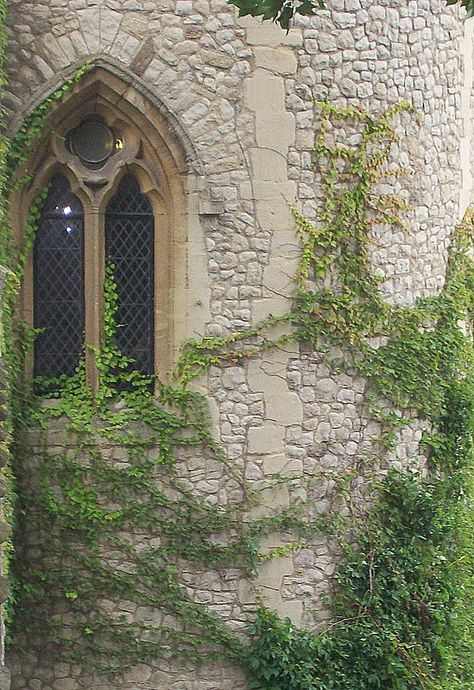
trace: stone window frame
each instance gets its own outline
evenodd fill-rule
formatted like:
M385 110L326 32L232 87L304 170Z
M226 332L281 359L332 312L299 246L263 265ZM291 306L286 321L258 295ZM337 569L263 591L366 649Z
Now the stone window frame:
M44 136L22 174L27 173L32 181L13 194L13 237L20 247L24 242L24 229L28 220L29 210L54 173L62 173L68 180L72 193L78 197L84 208L85 321L85 344L92 346L85 349L87 379L96 390L99 383L93 352L101 344L103 317L103 284L105 269L105 210L123 176L132 173L152 205L155 228L154 360L156 373L161 380L167 381L183 333L182 310L186 307L187 239L189 210L186 195L192 188L196 175L189 174L186 152L166 116L129 83L106 69L98 67L74 89L65 102L54 107L46 123ZM109 158L101 169L93 170L83 165L78 157L66 148L66 134L86 118L98 115L124 138L124 148ZM20 298L20 310L27 325L33 328L33 259L31 251L26 263ZM27 356L25 375L31 379L33 372L33 352Z

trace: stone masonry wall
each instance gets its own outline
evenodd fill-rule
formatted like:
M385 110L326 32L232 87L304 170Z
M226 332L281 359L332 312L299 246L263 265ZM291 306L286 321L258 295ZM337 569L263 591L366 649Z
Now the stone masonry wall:
M471 94L472 52L466 50L458 10L446 9L441 0L328 0L328 9L311 18L298 18L288 35L277 28L251 19L239 20L224 0L45 0L41 1L9 0L9 90L4 100L13 129L33 106L85 59L96 58L128 71L151 89L181 123L194 145L209 185L210 199L221 203L222 213L200 219L208 277L193 269L194 244L188 245L189 284L181 305L183 337L199 334L220 335L247 328L267 315L284 313L290 308L298 250L288 203L296 202L307 217L316 221L321 191L311 167L311 148L318 115L313 99L331 98L335 103L361 106L377 111L405 99L419 108L421 124L403 115L396 124L402 140L392 148L394 162L413 165L415 176L389 187L412 203L415 210L407 213L406 227L380 227L371 253L375 268L385 277L381 287L387 299L396 304L412 304L417 297L435 294L443 283L449 237L465 206L471 144L466 132ZM375 450L379 428L363 406L364 381L355 375L334 373L321 355L289 346L238 366L213 368L201 385L209 400L217 437L230 461L252 483L273 472L307 476L329 468L339 471L358 469ZM88 688L142 690L221 690L245 686L240 670L220 665L195 668L171 660L155 667L139 667L117 685L95 680L92 668L70 666L26 655L10 658L14 690L80 690ZM329 616L325 601L337 563L337 545L325 537L315 539L312 547L266 563L257 581L269 605L285 617L317 629ZM236 579L223 582L221 573L202 574L195 594L222 606L221 614L231 621L235 611L251 612L255 597L248 583ZM381 466L417 460L423 424L416 422L400 431L395 451L382 459ZM308 497L314 515L324 515L331 507L335 489L330 480L316 483ZM276 497L283 506L303 487L296 482ZM220 482L208 487L209 501L220 501ZM364 495L364 476L352 486L355 500ZM281 543L276 535L269 545Z
M0 345L0 392L0 443L2 443L2 448L0 451L0 467L5 467L9 461L9 457L4 446L7 434L6 425L7 417L5 387L6 385L6 374ZM4 501L7 491L7 481L3 472L0 477L0 550L10 537L10 527L7 523L4 512ZM9 690L10 686L10 677L9 672L5 665L4 634L5 631L3 621L0 621L0 690ZM4 571L3 562L0 567L0 607L4 603L8 596L9 591L8 584L8 579ZM0 265L0 300L3 299L5 280L7 274L5 268ZM2 325L0 321L0 341L1 343Z

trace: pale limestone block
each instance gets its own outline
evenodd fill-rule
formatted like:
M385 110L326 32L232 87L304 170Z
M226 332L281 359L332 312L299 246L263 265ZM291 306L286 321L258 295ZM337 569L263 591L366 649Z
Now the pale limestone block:
M265 47L255 47L254 51L256 67L266 69L282 75L292 74L296 73L297 65L296 57L293 51L282 47L277 48Z
M237 591L239 600L241 604L255 603L254 585L247 580L240 580L238 584Z
M150 667L144 664L137 664L129 669L124 673L124 681L128 682L139 683L146 683L150 678L152 671Z
M69 36L65 35L61 35L63 36L58 36L57 40L60 47L66 56L71 56L75 54L75 50Z
M239 195L242 200L255 200L255 196L254 192L253 185L250 181L245 181L239 185Z
M88 48L91 53L96 53L100 51L100 36L99 32L100 24L100 12L99 7L92 7L77 11L77 15L83 36Z
M253 305L253 312L254 322L257 323L267 318L270 314L274 316L279 316L288 313L291 308L291 299L283 297L274 297L254 300Z
M288 233L288 239L291 238L294 243L296 242L296 236L292 229L294 222L288 202L293 200L293 198L287 199L281 194L279 199L274 200L270 203L259 200L256 210L258 219L261 226L264 230L272 233L272 248L277 247L280 239L276 240L275 236L277 232Z
M176 265L187 266L187 289L185 293L174 292L180 295L180 299L176 303L175 312L188 313L186 330L183 334L183 338L198 334L203 334L207 323L211 320L210 309L210 291L207 266L208 257L204 241L202 226L198 216L194 213L188 215L189 223L189 244L183 246L182 264L177 261ZM190 200L190 204L197 204L199 198L194 194Z
M293 200L296 195L296 184L292 181L281 182L267 181L256 179L254 182L254 191L257 200L270 201L283 205L286 200Z
M251 427L248 432L248 453L261 454L274 453L281 452L283 447L283 438L284 432L283 428L276 425L276 424L265 423L260 427Z
M301 247L292 228L292 216L290 215L291 220L285 225L285 229L275 231L272 236L271 249L271 255L283 258L299 259L301 251ZM287 206L287 212L291 213Z
M262 466L264 474L268 474L281 473L283 469L287 463L287 459L285 455L281 453L272 455L265 456L262 463Z
M288 178L287 165L286 158L281 153L267 149L253 148L249 150L249 156L252 168L253 176L254 180L281 182L287 182Z
M284 80L280 77L268 74L267 70L257 69L252 77L246 80L244 88L247 103L250 108L258 113L264 113L269 115L273 112L278 111L285 112L285 101Z
M268 488L259 491L259 503L250 510L250 516L254 519L273 516L279 512L283 508L289 507L290 503L289 491L287 485L281 485L276 487Z
M256 585L270 589L279 590L281 586L284 577L293 574L294 570L293 558L289 556L278 557L272 558L264 562L260 570L256 579Z
M69 37L74 48L74 50L77 56L87 55L89 51L81 33L77 30L70 33Z
M104 7L102 9L100 25L100 31L101 41L105 51L108 52L118 33L122 20L122 14L116 11L108 10Z
M33 65L37 68L40 73L45 79L49 79L55 75L55 73L43 58L39 55L35 55L32 59Z
M293 600L290 601L284 600L278 597L265 597L267 600L268 606L276 612L282 619L289 618L292 623L297 626L301 626L303 611L303 604L301 601Z
M278 294L288 294L289 289L293 284L295 274L299 264L299 258L275 258L270 261L269 265L265 268L263 278L263 286L267 288L273 295L276 291Z
M286 154L289 146L293 144L295 140L295 118L293 114L285 112L280 114L274 113L267 117L262 117L257 110L256 117L256 140L258 145L279 151Z
M248 364L248 383L249 389L253 392L262 392L264 388L266 380L266 377L264 373L261 368L262 364L262 359L255 358L250 360Z
M43 38L38 41L38 46L49 64L55 67L56 69L68 63L70 61L66 57L57 40L52 34L46 34Z
M283 348L275 348L266 352L264 358L263 367L265 371L271 374L282 376L286 379L286 369L290 355L299 355L299 344L294 345L288 342Z
M302 32L297 29L293 29L286 33L282 31L280 27L273 23L248 16L237 18L237 24L246 29L246 43L251 45L276 47L282 45L297 46L301 46L303 42Z
M128 35L122 45L120 51L117 55L121 61L126 63L130 62L137 52L139 48L140 44L140 40L135 37L131 35ZM113 47L115 48L115 43Z
M142 40L148 29L148 23L146 17L135 14L131 15L129 14L124 16L123 20L122 29L126 32L137 37Z
M266 412L268 419L275 420L276 422L285 426L301 423L303 418L303 409L301 400L296 393L289 392L286 383L282 387L281 396L277 397L273 396L266 400Z

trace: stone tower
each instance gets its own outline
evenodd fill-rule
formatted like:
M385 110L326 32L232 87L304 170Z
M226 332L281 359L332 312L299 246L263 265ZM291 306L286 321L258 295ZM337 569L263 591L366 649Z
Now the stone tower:
M145 134L170 190L173 222L168 244L172 269L164 276L166 299L160 361L169 368L183 339L205 335L221 337L251 327L270 314L279 315L291 310L299 251L290 204L296 204L307 219L317 222L320 194L310 156L319 115L314 100L329 99L337 105L361 107L377 113L405 99L417 107L422 123L401 115L395 124L401 140L392 147L393 159L416 169L413 178L393 182L393 189L413 205L406 226L386 226L371 251L386 301L411 306L417 298L435 295L443 285L450 235L471 200L472 160L473 26L440 0L328 0L328 8L311 18L298 17L288 34L271 24L240 18L224 0L8 0L8 86L3 100L10 132L16 132L27 115L88 60L96 65L65 103L52 113L52 127L83 115L83 104L97 92L105 110ZM292 343L228 365L214 365L198 382L210 405L214 433L226 455L253 482L272 472L300 475L316 467L343 467L371 454L379 430L363 406L364 379L334 371L319 355ZM14 690L113 690L236 690L246 686L238 666L167 659L135 666L118 682L97 677L92 663L67 664L24 650L8 660ZM271 609L299 625L313 626L328 616L325 599L338 558L330 538L321 538L312 548L288 553L265 563L256 582ZM188 582L196 602L206 603L236 629L244 625L254 606L253 594L236 573L205 569ZM424 423L415 421L397 433L396 445L386 461L403 465L416 454ZM227 495L223 479L195 474L215 503ZM313 499L321 516L331 501L327 484ZM283 507L289 502L288 490L282 487L276 497Z

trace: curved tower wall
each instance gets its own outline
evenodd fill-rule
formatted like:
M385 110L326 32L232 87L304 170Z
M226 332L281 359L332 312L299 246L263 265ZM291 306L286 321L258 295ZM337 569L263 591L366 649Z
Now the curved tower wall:
M122 71L146 86L179 122L193 146L201 172L188 195L188 238L183 285L174 307L177 313L176 342L195 335L223 335L251 326L269 314L285 313L291 307L292 279L298 263L298 245L288 204L295 201L309 219L317 220L319 187L310 160L317 115L313 99L380 111L405 99L418 108L422 123L402 114L395 123L401 140L392 147L393 161L414 167L415 176L393 182L390 188L414 205L406 216L407 229L391 226L380 231L371 253L375 268L384 276L381 288L390 303L411 305L417 297L435 295L443 283L450 234L471 198L471 168L472 28L462 23L458 9L447 9L442 1L374 2L370 0L329 0L330 8L311 18L298 18L288 35L273 25L248 18L237 20L234 10L221 0L131 1L97 0L34 1L9 0L9 83L4 101L13 129L25 114L86 59L99 59L106 68ZM200 384L210 402L215 434L229 458L251 481L273 472L300 474L333 467L348 468L374 451L379 430L363 408L364 380L333 371L319 355L290 345L238 365L212 368ZM269 605L298 624L315 626L329 615L324 602L337 562L337 549L330 539L320 538L313 547L266 563L257 581ZM230 690L245 686L240 670L223 665L194 668L180 662L167 661L133 670L117 685L98 680L95 687L128 689ZM14 690L85 690L95 683L93 669L43 660L27 653L9 659ZM238 628L253 611L254 598L246 582L213 571L203 574L195 589L196 601L205 601ZM398 433L395 449L386 462L404 464L416 455L424 424L415 422ZM311 498L316 514L324 515L331 503L331 488L326 482ZM284 506L290 498L284 488L277 498ZM220 501L219 482L208 489Z

